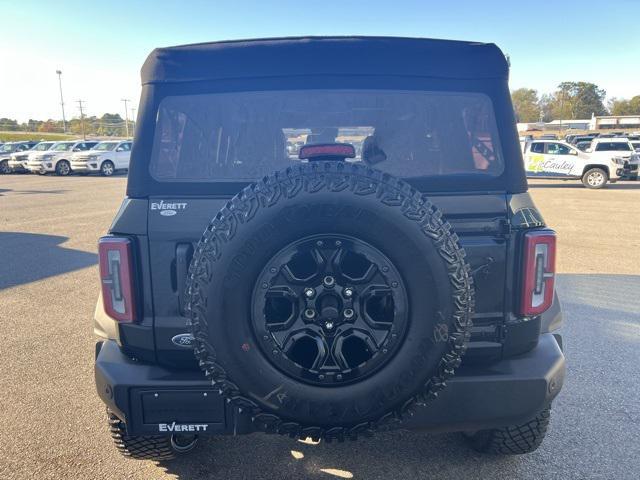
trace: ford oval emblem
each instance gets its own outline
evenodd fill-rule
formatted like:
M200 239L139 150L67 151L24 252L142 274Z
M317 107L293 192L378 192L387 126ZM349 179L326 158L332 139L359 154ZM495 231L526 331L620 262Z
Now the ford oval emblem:
M177 211L175 210L161 210L160 213L161 215L166 216L172 216L177 214Z
M194 337L189 333L184 333L176 335L171 339L173 343L177 346L185 348L193 348L194 344Z

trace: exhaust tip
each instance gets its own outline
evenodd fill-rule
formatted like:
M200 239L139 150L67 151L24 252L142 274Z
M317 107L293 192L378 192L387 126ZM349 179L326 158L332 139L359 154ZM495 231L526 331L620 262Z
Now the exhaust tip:
M178 453L186 453L194 449L197 443L198 439L197 435L183 435L175 434L171 436L170 440L172 448Z

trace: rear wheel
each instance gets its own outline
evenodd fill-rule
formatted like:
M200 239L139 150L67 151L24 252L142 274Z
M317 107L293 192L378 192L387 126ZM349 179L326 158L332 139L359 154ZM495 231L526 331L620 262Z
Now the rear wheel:
M600 168L592 168L585 172L582 178L582 183L588 188L594 189L598 189L604 187L608 180L608 175L606 171Z
M548 427L550 419L550 407L541 412L532 420L523 424L505 427L497 429L482 430L471 434L464 434L474 450L482 453L499 454L521 454L530 453L536 450L541 444L545 437Z
M56 165L55 170L56 174L60 176L66 176L70 174L71 172L71 168L69 162L65 160L60 160Z
M114 165L110 160L105 160L101 165L100 171L102 176L112 176L115 170Z
M0 173L3 174L7 174L11 173L11 169L8 164L8 161L5 160L5 161L0 162Z
M169 460L192 451L195 447L197 440L196 435L150 436L132 436L127 434L125 424L116 416L107 409L108 421L111 435L116 447L120 452L124 456L136 459L156 460L158 461Z

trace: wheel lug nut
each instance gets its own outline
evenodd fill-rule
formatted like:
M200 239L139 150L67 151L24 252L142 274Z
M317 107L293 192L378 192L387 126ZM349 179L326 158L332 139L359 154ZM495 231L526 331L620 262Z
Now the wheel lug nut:
M329 330L333 329L334 325L333 322L327 322L325 323L325 327L328 331Z
M341 374L337 374L336 377L336 379L340 381L343 378Z
M305 288L304 291L304 295L308 298L312 298L315 294L315 290L312 288Z
M350 308L346 308L343 313L345 318L349 319L353 317L354 315L354 310Z
M323 282L326 287L333 287L335 284L335 278L329 275L324 277Z
M309 319L310 319L314 318L316 313L315 312L313 309L309 308L307 309L305 309L304 314L305 317Z
M348 287L346 288L345 288L343 293L345 297L349 298L353 296L353 289Z

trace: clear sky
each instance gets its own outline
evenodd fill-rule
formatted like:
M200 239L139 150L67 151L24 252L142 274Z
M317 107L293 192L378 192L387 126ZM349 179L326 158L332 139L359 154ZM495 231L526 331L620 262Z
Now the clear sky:
M561 81L590 81L605 89L608 96L628 98L640 94L640 0L562 0L558 1L424 0L335 0L137 1L58 1L0 0L0 117L16 118L20 121L61 117L56 69L62 70L67 117L78 116L77 99L86 100L86 113L99 116L105 112L125 114L122 98L132 99L135 108L139 95L139 70L146 56L154 47L225 39L301 35L397 35L495 42L511 59L511 88L530 87L548 93Z

